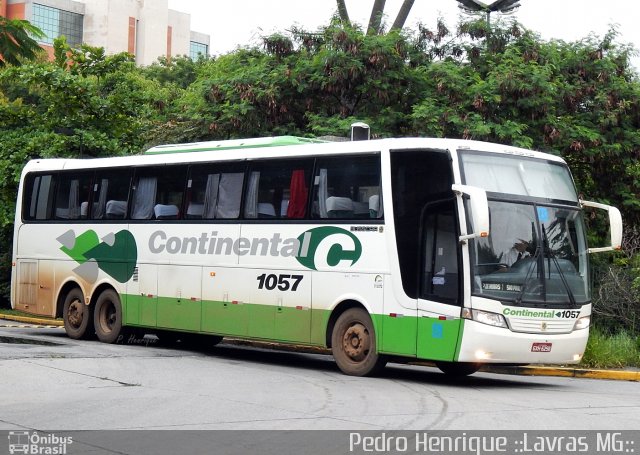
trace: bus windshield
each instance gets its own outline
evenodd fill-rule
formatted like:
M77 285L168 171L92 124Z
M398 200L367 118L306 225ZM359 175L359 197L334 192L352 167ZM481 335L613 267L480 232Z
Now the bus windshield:
M519 156L500 154L487 154L480 152L460 152L462 168L465 184L482 188L489 192L567 201L577 203L578 200L572 178L566 165L556 162Z
M461 159L466 184L478 186L488 191L490 220L490 236L471 241L473 289L474 294L515 304L540 305L581 305L590 302L586 234L583 219L578 207L542 202L538 199L578 202L570 175L566 166L547 161L507 155L488 155L473 153L469 154L463 153ZM508 195L519 195L517 201Z
M491 223L489 237L476 239L472 244L473 282L474 294L518 304L567 304L580 305L590 302L588 279L589 279L585 230L581 214L577 209L559 208L533 204L489 201Z

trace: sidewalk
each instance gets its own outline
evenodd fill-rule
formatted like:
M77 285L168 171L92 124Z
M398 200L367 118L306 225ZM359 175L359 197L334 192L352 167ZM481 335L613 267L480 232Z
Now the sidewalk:
M505 366L492 366L488 365L480 370L481 371L502 374L508 374L528 376L545 376L568 377L595 379L620 380L633 381L640 382L640 371L635 370L610 370L579 368L579 366L565 367L529 366L513 367Z
M485 365L480 371L490 373L529 376L547 376L615 380L622 380L640 382L640 370L612 370L590 369L575 367L520 366ZM228 339L232 344L258 347L277 350L284 350L317 353L331 353L327 349L305 346L282 345L277 343L256 341L240 339ZM57 326L61 327L65 324L61 320L13 315L0 314L0 319L44 326ZM434 364L421 362L413 362L414 364L432 366Z
M6 320L26 323L31 324L41 325L58 326L62 327L64 325L63 321L54 319L46 318L30 317L24 316L12 315L0 314L0 320Z

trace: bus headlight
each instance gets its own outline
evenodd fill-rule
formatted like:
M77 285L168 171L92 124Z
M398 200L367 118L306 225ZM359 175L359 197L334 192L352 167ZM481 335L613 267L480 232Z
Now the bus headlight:
M577 320L574 326L574 330L587 329L590 325L590 316L583 316Z
M463 309L462 317L466 319L470 319L478 322L492 326L498 327L502 327L506 328L507 326L505 318L500 314L473 309L467 309Z

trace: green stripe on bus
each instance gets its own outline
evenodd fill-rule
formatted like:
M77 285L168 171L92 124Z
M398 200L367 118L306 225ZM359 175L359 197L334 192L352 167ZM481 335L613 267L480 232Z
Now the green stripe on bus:
M279 136L277 137L272 137L249 139L236 139L221 141L214 141L206 143L206 146L189 148L184 148L172 146L160 146L154 147L144 152L145 154L152 155L195 152L228 150L239 149L248 149L283 146L321 143L325 143L328 141L317 139L296 137L294 136Z
M125 324L141 327L193 332L322 346L326 345L326 332L331 310L314 310L307 307L289 307L236 302L182 299L140 295L123 295L123 312ZM446 319L406 316L372 314L379 353L431 360L453 360L458 357L463 323L462 319Z

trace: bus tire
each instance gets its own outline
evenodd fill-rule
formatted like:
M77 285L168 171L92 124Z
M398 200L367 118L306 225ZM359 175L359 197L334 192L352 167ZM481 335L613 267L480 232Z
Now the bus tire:
M476 372L481 368L482 364L474 362L436 362L436 366L444 373L448 376L455 377L461 377L468 376Z
M216 346L223 341L223 336L213 335L205 335L205 345L208 347L212 347Z
M375 334L372 321L367 311L357 307L348 309L338 317L332 332L332 353L339 368L344 374L355 376L371 376L377 374L386 365L386 359L377 353Z
M87 338L93 335L93 317L90 306L84 303L84 297L82 291L78 288L74 288L66 295L63 306L63 318L65 331L70 338L75 339L82 339Z
M119 336L123 334L122 319L122 308L118 293L111 289L105 289L99 296L96 301L94 312L94 322L96 334L100 341L106 343L113 343L117 341Z
M217 345L223 340L223 336L194 333L190 333L166 331L162 331L158 333L158 337L161 343L175 347L181 347L189 349L206 349Z

